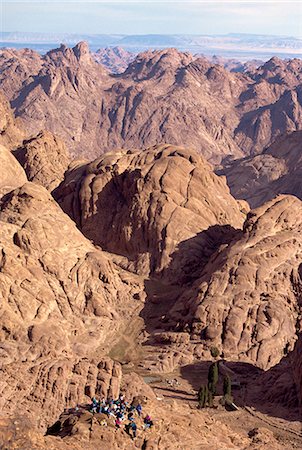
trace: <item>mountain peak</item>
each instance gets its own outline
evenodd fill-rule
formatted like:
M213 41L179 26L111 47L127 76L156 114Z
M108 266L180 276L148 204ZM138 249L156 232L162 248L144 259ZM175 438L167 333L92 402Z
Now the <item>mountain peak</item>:
M89 47L88 43L85 41L81 41L75 45L72 50L74 54L78 60L82 60L84 58L86 59L87 57L90 58L90 54Z

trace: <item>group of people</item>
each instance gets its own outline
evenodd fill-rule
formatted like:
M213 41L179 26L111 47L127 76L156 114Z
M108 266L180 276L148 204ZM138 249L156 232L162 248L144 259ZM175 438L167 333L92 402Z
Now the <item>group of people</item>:
M111 418L115 421L115 425L116 429L121 429L124 422L125 424L125 431L133 438L135 438L137 434L137 427L136 420L142 417L143 410L142 405L138 402L133 401L131 404L125 400L123 394L120 394L117 400L110 399L106 400L104 399L99 401L94 397L90 406L90 412L95 413L101 413L107 415L108 419ZM143 419L144 424L142 429L146 430L153 427L153 422L150 415L146 415ZM101 425L107 426L106 420L101 421Z

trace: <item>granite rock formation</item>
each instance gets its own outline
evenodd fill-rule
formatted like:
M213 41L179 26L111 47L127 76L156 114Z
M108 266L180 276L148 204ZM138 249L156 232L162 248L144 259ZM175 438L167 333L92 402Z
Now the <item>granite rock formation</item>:
M302 187L301 183L302 171L302 131L298 131L282 136L260 154L253 157L248 157L227 163L224 169L217 171L217 173L225 175L232 194L235 198L246 200L252 208L257 207L270 200L279 194L293 194L302 200Z
M201 272L200 277L175 305L170 314L183 324L189 324L191 333L202 338L209 345L217 345L227 358L237 358L251 361L260 367L267 369L277 364L283 356L293 351L295 343L301 330L301 290L302 286L301 271L302 242L301 238L302 216L298 213L301 209L301 201L292 196L280 196L250 213L244 225L242 234L226 247L222 246L218 252L214 254Z
M63 179L69 163L70 162L65 144L58 138L46 131L42 131L38 135L23 141L22 145L15 150L14 153L20 164L25 170L28 180L39 184L43 186L49 191L53 191Z
M0 165L1 169L0 174L0 198L6 193L14 189L23 185L27 180L26 174L16 159L8 149L2 145L0 145Z
M40 418L38 425L42 426L68 405L87 401L91 395L118 395L121 378L121 366L105 356L116 331L131 315L137 306L136 302L127 301L140 291L139 283L131 282L128 275L123 282L123 272L117 272L113 264L78 231L73 223L61 210L43 187L32 183L27 183L2 197L0 214L1 228L0 288L1 296L1 410L14 414L18 411Z
M6 147L10 150L14 148L21 143L26 133L20 128L20 123L15 118L12 111L9 103L5 96L0 91L0 144Z
M172 255L177 259L177 263L173 262L172 276L184 277L188 261L196 260L196 264L201 265L212 249L213 237L208 229L217 226L222 228L221 232L216 234L215 246L220 239L229 239L232 234L231 228L241 228L244 218L244 206L235 201L230 194L223 178L214 175L209 164L200 156L192 151L171 145L163 145L150 148L142 152L136 151L121 151L107 154L89 164L74 164L66 173L64 181L55 192L55 197L61 206L75 221L83 234L105 250L126 257L129 262L128 268L145 274L161 272L171 264ZM188 240L186 254L177 251L178 244Z
M96 61L104 66L109 72L114 73L123 73L135 57L135 54L128 51L120 47L109 47L107 48L102 48L95 52L93 56Z
M123 74L112 75L93 59L86 44L81 42L72 49L62 46L41 56L31 51L2 50L0 57L0 67L3 73L0 79L0 85L8 97L18 117L23 119L29 132L36 135L41 129L47 129L62 138L73 156L94 158L105 151L121 148L140 148L164 142L192 147L213 163L218 164L226 157L237 157L259 153L281 134L301 129L301 61L296 59L289 62L273 58L258 68L243 73L234 73L204 58L196 58L189 54L172 49L141 53L131 62Z

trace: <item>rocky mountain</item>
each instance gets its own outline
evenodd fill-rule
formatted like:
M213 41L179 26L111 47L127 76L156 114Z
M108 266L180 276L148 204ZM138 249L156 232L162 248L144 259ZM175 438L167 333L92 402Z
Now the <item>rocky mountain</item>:
M15 120L9 103L4 95L0 91L0 143L9 149L13 149L19 144L20 144L25 136L24 131L20 128L21 124Z
M211 163L218 164L226 157L238 158L246 155L259 153L282 133L299 130L301 126L300 95L301 61L296 59L288 61L273 58L256 70L250 70L244 74L230 72L226 69L203 58L194 58L191 54L172 49L142 52L131 62L124 73L117 75L110 74L99 64L95 63L86 43L80 43L72 49L65 46L49 51L44 57L29 51L2 50L0 61L1 70L0 85L5 91L17 116L22 118L31 133L36 134L42 129L47 129L62 138L73 156L94 158L104 152L118 148L138 148L166 142L177 145L190 146L206 157Z
M39 59L27 52L20 67L22 83L12 102L24 125L22 132L4 98L1 102L0 191L0 381L0 443L6 448L74 449L93 448L103 444L106 448L184 449L220 449L226 445L234 450L293 449L302 447L299 401L302 406L301 375L302 222L299 195L300 131L284 136L256 156L224 161L226 179L216 174L206 159L191 148L161 143L144 149L115 149L90 161L70 159L63 141L48 130L53 127L66 136L71 155L97 154L96 140L104 141L103 150L117 143L129 142L130 148L155 136L189 141L189 126L207 115L208 119L192 137L209 160L218 161L227 154L242 155L231 131L257 102L278 102L286 92L299 90L299 68L292 70L293 77L281 83L284 70L276 60L250 74L230 74L224 68L175 50L139 54L122 75L111 75L93 60L85 43L70 49L64 45ZM128 402L141 401L144 413L154 417L154 429L143 432L143 422L138 416L138 437L134 439L108 419L108 427L101 426L103 416L89 412L90 397L116 397L123 391ZM197 409L197 392L208 380L212 345L219 349L219 379L215 408ZM228 412L221 403L224 373L231 375L236 411ZM247 202L233 198L226 180L234 191L239 172L243 172L241 190L259 207L250 211ZM12 92L18 53L14 53L5 79L8 94ZM137 131L147 104L150 130ZM35 66L39 72L27 79L27 69ZM160 118L165 117L166 127L155 128ZM275 193L261 198L260 189ZM99 130L95 130L95 114L99 114ZM297 196L283 194L286 186ZM222 132L214 134L219 123ZM244 188L250 182L249 194ZM118 131L121 123L125 134Z
M74 224L62 211L43 187L32 183L27 183L12 191L1 199L1 265L0 280L2 304L1 309L1 409L13 413L19 410L40 416L40 426L56 417L57 412L69 404L85 400L85 395L93 395L96 390L107 395L107 391L116 396L121 373L119 365L105 358L108 340L113 338L115 331L134 311L137 306L135 302L126 302L127 295L130 299L141 290L138 283L125 280L101 251L96 249L76 228ZM48 414L41 414L42 407Z
M302 60L296 59L285 61L275 57L249 74L254 81L242 96L242 100L240 108L243 115L239 124L235 132L235 137L236 141L240 147L245 149L245 152L255 154L259 153L281 135L287 133L301 129L301 88Z
M287 135L282 136L260 154L252 157L248 157L230 162L225 168L216 172L225 176L234 198L247 200L251 207L256 207L273 198L279 194L292 194L302 199L301 181L302 171L302 134L300 130Z
M301 330L300 303L299 294L301 287L301 253L302 249L301 232L301 201L292 196L280 196L275 199L250 212L243 227L243 232L228 245L223 247L210 258L206 266L201 268L200 277L175 306L171 314L176 316L175 321L182 317L181 322L191 327L193 333L222 348L227 359L233 354L253 360L257 365L266 369L277 364L283 356L294 349L297 333Z
M101 64L106 68L112 73L120 73L124 72L130 63L135 58L135 54L126 50L121 47L109 47L105 48L101 48L94 53L94 57L97 62Z
M220 65L224 67L231 72L238 72L245 73L255 71L258 67L263 65L265 61L258 59L254 59L243 61L233 58L228 58L215 55L211 57L207 56L207 57L212 64L215 64ZM203 56L205 55L201 55L199 56Z
M38 135L26 140L14 151L14 155L25 170L28 180L40 184L50 191L54 190L63 179L69 163L69 159L66 147L64 143L49 132L45 131L41 131Z
M105 250L125 257L136 272L147 274L160 273L172 264L174 277L178 273L180 278L184 277L188 260L195 260L200 267L202 260L208 258L208 252L212 251L213 239L210 233L201 233L216 226L223 230L215 236L217 246L220 239L230 238L233 229L241 227L245 216L244 207L232 198L223 179L214 175L210 166L202 157L190 150L170 145L161 145L141 151L121 151L107 154L88 164L73 164L66 173L64 180L54 194L63 210L69 214L86 236ZM188 240L188 246L185 255L176 253L178 245ZM195 239L191 247L189 243Z
M0 184L0 195L2 196L6 193L14 189L23 185L27 180L26 174L23 169L18 163L17 161L8 149L2 145L0 145L0 154L1 170L2 174Z

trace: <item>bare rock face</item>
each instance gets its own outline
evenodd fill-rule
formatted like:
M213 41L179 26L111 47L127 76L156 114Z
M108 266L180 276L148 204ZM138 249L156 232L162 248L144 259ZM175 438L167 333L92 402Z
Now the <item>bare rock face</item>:
M243 73L230 72L225 68L206 59L172 49L144 52L136 56L124 73L116 75L110 74L90 55L87 43L81 42L71 49L63 45L42 57L33 51L1 50L0 55L0 85L5 91L18 117L22 117L30 133L36 134L42 129L47 129L62 138L73 156L94 158L106 151L121 148L140 148L164 142L192 147L206 157L212 164L219 164L226 157L237 157L259 153L282 134L301 129L301 60L283 61L275 57L256 69L251 68ZM122 51L111 49L119 58L123 58Z
M280 135L294 131L301 130L301 110L302 112L301 97L302 61L298 59L287 60L282 60L274 56L268 61L257 69L248 73L253 80L241 96L241 104L239 108L241 115L240 122L235 131L235 140L245 153L253 155L259 153L277 139Z
M235 198L247 200L251 207L257 207L279 194L293 194L302 200L302 187L301 183L302 171L302 131L297 131L279 138L259 155L236 160L228 164L223 170L217 171L217 173L225 175L232 194Z
M18 187L22 186L27 180L26 174L16 159L9 150L2 145L0 145L0 168L1 166L0 175L0 198L5 194Z
M18 96L21 89L26 86L28 90L26 92L31 90L35 84L35 78L42 66L43 58L39 53L26 48L18 50L13 48L2 48L0 51L0 68L1 66L0 77L1 88L5 93L5 94L10 101Z
M68 144L71 154L75 147L83 149L79 152L88 155L94 150L94 155L99 153L100 141L97 137L95 123L99 115L102 98L102 89L106 89L107 71L93 60L86 43L81 42L71 49L64 45L47 53L41 60L39 65L34 65L32 76L24 81L20 90L8 91L9 98L17 116L21 116L29 134L37 134L42 129L47 129L63 139ZM9 62L4 62L2 57L2 64L5 68ZM14 73L13 79L17 77Z
M135 57L135 54L124 49L120 47L110 47L104 48L99 49L95 54L94 52L94 57L97 62L101 64L112 73L123 73Z
M246 83L246 79L241 75L231 74L218 66L214 66L204 59L194 60L191 54L178 52L175 48L159 51L140 53L124 73L118 77L104 98L101 115L101 130L103 146L110 149L112 145L116 147L133 148L166 142L177 145L190 146L203 155L212 163L216 163L228 155L242 156L242 152L232 138L233 129L237 124L239 119L234 107L237 97Z
M1 204L0 258L1 332L0 346L1 356L1 411L12 414L19 410L39 418L38 425L43 426L58 415L61 410L80 401L85 403L90 395L118 395L121 378L121 366L105 356L118 327L131 316L132 312L137 306L132 299L134 294L140 291L140 287L128 280L126 285L106 257L81 235L71 220L64 214L44 188L36 184L27 183L3 197Z
M52 191L63 180L65 172L69 163L69 158L65 144L51 133L46 131L42 131L36 136L30 139L23 141L22 145L14 151L14 154L25 170L28 180L39 184L45 187L47 190Z
M227 358L237 358L250 361L262 368L267 369L278 363L282 357L292 351L300 328L299 299L302 284L301 271L302 242L301 237L302 220L300 200L290 196L281 196L251 212L244 226L242 237L237 238L226 248L221 250L212 256L192 290L187 291L175 306L172 315L183 323L191 324L191 333L206 340L208 344L217 345Z
M18 90L7 89L9 98L17 116L22 117L28 130L34 135L42 129L47 129L64 139L73 156L95 157L107 150L112 150L120 147L135 148L165 142L176 144L190 145L213 162L220 162L222 158L230 154L239 157L243 154L231 136L239 118L234 108L238 97L247 81L241 74L231 74L218 66L214 66L204 59L195 62L191 54L179 52L175 49L143 53L136 58L122 75L110 76L88 53L87 45L80 43L72 49L62 45L59 49L51 50L40 62L39 70L37 64L31 65L23 55L19 56L26 68L32 67L32 76L25 79L27 71L22 69L20 76L22 84ZM0 64L5 69L9 67L10 56L4 51ZM16 78L12 70L6 74ZM6 78L0 81L0 86L6 82Z
M216 235L217 240L226 238L227 233L222 233L224 225L231 235L231 227L240 228L245 217L240 206L229 193L224 179L213 174L210 166L196 153L179 147L164 145L150 148L142 152L134 151L122 151L105 155L89 164L71 166L55 195L63 209L75 220L83 234L107 251L126 257L133 269L145 274L158 273L168 268L173 257L173 277L178 272L180 277L186 276L182 269L191 261L197 258L199 265L201 256L213 243L212 229L208 234L202 232L219 225L222 229ZM182 242L186 247L186 253L182 252L178 245Z
M13 115L10 105L8 101L2 92L0 92L0 143L6 147L10 150L16 147L21 142L24 137L25 133L20 129L19 121L16 121Z

